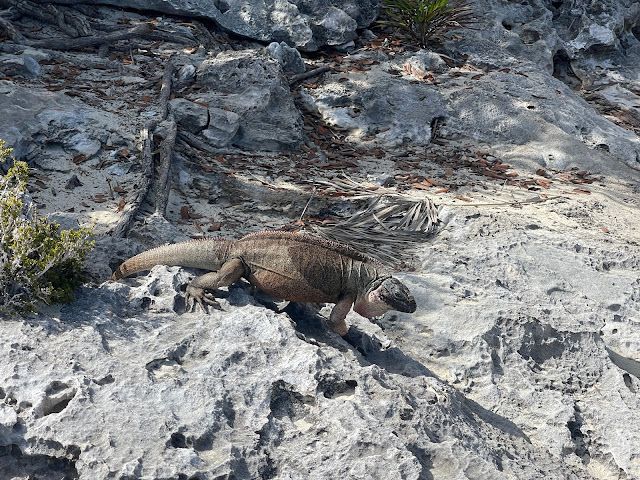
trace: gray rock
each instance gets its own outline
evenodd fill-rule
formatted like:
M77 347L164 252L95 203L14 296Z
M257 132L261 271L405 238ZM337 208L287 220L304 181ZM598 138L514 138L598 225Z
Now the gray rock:
M196 0L188 2L177 0L154 0L150 1L134 0L85 0L79 3L90 4L106 4L128 9L149 10L188 17L205 18L213 20L224 29L239 35L265 42L285 42L306 51L313 51L326 45L339 45L357 37L356 29L368 27L379 14L379 2L375 0L350 0L346 1L328 0L300 0L295 2L287 0L269 0L258 2L249 2L238 0L215 1L211 0Z
M276 43L278 42L273 42L267 46L267 52L271 58L279 62L283 71L288 74L297 74L305 72L306 68L305 64L299 52L294 48L290 47L284 42Z
M340 52L347 53L354 51L356 46L354 41L350 39L350 41L334 46L335 49Z
M35 78L40 75L40 64L30 56L22 54L24 55L6 55L0 56L0 76Z
M71 169L73 156L81 154L90 157L98 152L113 134L119 138L128 138L132 142L133 136L126 131L113 113L100 111L87 105L60 92L52 92L12 85L0 86L0 111L12 112L11 116L0 116L0 137L6 141L8 146L14 148L13 154L16 159L28 159L36 156L37 164L42 168L67 172ZM49 142L57 147L43 148Z
M450 116L443 133L475 138L492 146L509 161L517 162L532 169L540 167L562 169L574 166L603 171L612 160L605 160L609 154L594 147L606 144L608 152L616 158L633 163L640 153L640 139L632 133L619 127L597 114L592 107L554 77L538 71L528 70L523 74L495 72L483 76L474 82L472 90L461 89L450 94L448 105Z
M109 176L113 176L120 177L129 174L137 165L137 163L132 161L126 161L122 160L115 163L104 169L105 175Z
M519 2L502 3L491 0L476 1L476 9L486 13L482 18L482 27L475 30L465 30L453 48L461 49L470 54L474 63L483 63L487 65L516 66L523 61L533 63L551 73L557 70L569 67L572 75L584 86L604 84L617 80L608 74L611 66L616 65L616 71L629 79L636 79L637 54L640 50L640 40L633 33L640 21L640 8L634 0L605 0L597 3L585 1L571 2L546 2L539 0L525 3Z
M523 478L580 478L548 453L534 449L518 426L489 412L440 381L398 349L379 350L366 334L359 340L364 357L338 338L326 336L317 326L318 319L301 314L297 316L311 342L300 339L287 314L277 314L254 304L242 289L232 288L227 299L222 301L227 313L174 315L182 306L175 289L187 279L182 270L157 266L151 275L82 291L74 305L61 309L59 322L34 317L32 322L0 322L0 335L6 343L0 375L5 401L2 405L0 439L3 445L15 445L3 458L3 470L8 476L32 473L39 455L45 455L61 474L84 479L106 477L161 478L182 477L216 478L233 475L237 478L360 478L420 479L428 474L438 478L510 478L515 471Z
M64 188L70 190L71 190L80 186L82 186L82 184L78 178L77 175L73 174L69 178L65 184Z
M421 53L415 55L401 56L391 61L385 60L363 73L343 73L328 75L323 85L306 93L314 97L315 104L327 122L350 129L350 139L372 138L379 144L390 146L406 143L425 145L431 141L431 123L437 118L441 126L439 132L449 138L470 138L488 145L507 161L532 171L541 167L560 169L575 167L605 172L614 160L634 164L640 156L640 139L632 132L619 127L601 116L587 103L557 78L532 66L484 72L463 70L438 72L439 67L432 69L428 65L439 65L434 54ZM635 104L633 96L626 94L626 102ZM388 72L401 72L401 78Z
M349 138L355 140L374 137L375 141L387 146L396 146L408 143L424 145L430 142L432 133L431 126L432 119L445 116L445 100L439 90L433 86L423 83L413 85L407 82L399 82L385 71L391 67L387 64L372 66L370 71L362 73L333 74L328 76L323 87L307 92L314 96L316 105L326 122L351 129ZM347 81L339 80L346 77Z
M421 50L407 59L405 65L410 65L415 68L424 72L445 72L449 69L441 56L434 52L425 50Z
M61 230L76 230L80 228L77 217L73 214L65 212L53 212L47 216L48 220L59 225Z
M392 341L402 341L404 351L488 410L504 416L522 428L533 445L544 445L552 455L584 472L587 478L616 478L622 470L630 478L639 477L640 468L632 453L640 435L640 422L634 413L639 407L638 350L624 347L619 356L612 355L610 345L619 348L627 341L637 345L638 332L629 322L630 308L638 307L637 278L630 274L640 262L637 248L623 243L603 244L574 231L560 232L543 218L556 214L575 219L598 207L595 200L582 205L578 202L561 202L539 215L533 214L541 228L533 228L527 213L518 214L508 211L479 215L466 214L462 209L447 208L440 213L452 233L422 259L429 272L429 280L405 278L415 295L424 296L422 319L411 322L382 323ZM618 207L603 211L603 219ZM526 259L517 254L516 250L526 253ZM517 261L501 261L517 257Z
M289 150L297 148L303 138L302 131L302 121L292 99L290 90L278 62L263 56L259 50L246 50L234 52L224 52L209 60L204 61L198 68L197 79L199 83L209 88L209 92L201 94L197 97L198 101L210 105L209 135L220 144L231 144L247 150ZM214 118L222 121L221 125L216 125ZM231 140L227 140L227 136L235 132Z
M236 113L218 108L209 108L210 124L201 134L207 139L208 143L215 147L223 147L229 145L233 140L240 127L241 121L241 117Z
M174 116L176 121L181 128L196 134L203 130L209 123L209 112L206 106L198 104L183 98L175 98L169 102L169 107L170 111Z
M195 79L196 67L191 64L187 64L180 67L177 73L175 85L177 86L185 84L190 82Z

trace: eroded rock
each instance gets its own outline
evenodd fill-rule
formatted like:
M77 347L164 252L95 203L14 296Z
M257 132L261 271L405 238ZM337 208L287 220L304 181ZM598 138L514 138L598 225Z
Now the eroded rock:
M19 77L36 78L40 73L40 66L36 60L30 56L22 54L24 55L6 55L0 56L0 76Z
M230 144L249 150L290 150L298 147L303 138L301 117L293 102L290 91L278 62L266 57L258 50L246 50L235 52L224 52L212 59L204 61L197 69L197 81L210 90L197 96L198 103L209 105L210 122L207 134L211 141L220 146Z
M224 303L227 313L185 314L178 320L173 311L183 308L171 293L186 278L174 268L158 267L151 276L125 283L111 283L98 290L84 290L77 303L62 310L59 327L44 319L26 329L20 322L2 322L0 333L7 341L0 378L4 390L17 403L2 416L11 429L2 435L26 457L44 454L51 458L67 458L67 470L82 478L104 477L109 472L141 478L236 475L246 479L277 475L293 478L329 478L340 473L355 477L420 479L426 475L509 478L512 471L529 478L579 478L547 454L532 450L525 434L508 420L496 427L496 415L469 401L395 348L383 352L363 343L364 359L341 340L320 335L312 344L298 337L288 316L255 305L241 289L233 288ZM299 318L309 339L318 335L318 318ZM18 455L5 455L8 472L17 470ZM48 355L34 345L47 345ZM29 374L28 386L20 379Z

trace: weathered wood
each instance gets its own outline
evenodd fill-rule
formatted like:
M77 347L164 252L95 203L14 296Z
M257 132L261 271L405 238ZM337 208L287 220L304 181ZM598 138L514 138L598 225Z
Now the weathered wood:
M136 196L125 208L120 219L112 232L112 236L117 237L125 237L132 225L140 206L146 197L151 186L153 177L152 136L152 132L156 125L156 121L152 120L147 122L141 132L141 137L143 141L142 162L142 170L143 176Z
M160 165L156 190L155 212L165 217L171 183L170 181L171 161L177 133L177 123L171 118L169 122L167 135L162 141L159 148Z
M0 17L0 40L4 39L8 39L18 43L19 42L24 42L25 38L9 21Z
M168 132L162 141L159 148L160 163L158 177L156 184L156 191L155 210L156 214L160 214L164 217L165 216L170 187L170 175L172 155L177 133L177 124L172 117L168 123ZM170 58L165 65L165 69L163 74L159 100L161 117L163 121L168 118L168 102L171 94L172 78L174 67L173 61Z
M143 23L126 30L113 32L102 35L96 35L77 38L55 38L43 40L30 41L26 44L35 48L49 48L57 50L72 50L116 42L120 40L125 40L137 37L144 37L150 35L153 31L153 26L149 23Z
M327 66L323 66L300 74L293 75L289 79L289 85L291 86L295 84L300 81L316 76L331 70L331 67Z

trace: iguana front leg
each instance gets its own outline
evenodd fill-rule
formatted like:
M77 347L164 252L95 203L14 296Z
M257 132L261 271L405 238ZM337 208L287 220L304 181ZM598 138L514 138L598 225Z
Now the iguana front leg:
M342 336L345 336L349 330L346 324L345 319L353 304L355 299L349 296L338 301L333 308L329 317L329 323L331 330Z
M190 304L193 303L194 308L196 303L206 312L205 304L216 308L220 308L219 304L215 299L214 293L219 287L228 286L234 283L246 274L246 264L239 258L234 258L224 263L219 271L205 274L197 277L187 286L185 296L185 307L191 311Z

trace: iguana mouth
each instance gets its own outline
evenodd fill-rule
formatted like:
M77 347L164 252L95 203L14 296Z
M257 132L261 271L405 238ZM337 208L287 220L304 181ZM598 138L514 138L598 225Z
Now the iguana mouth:
M402 312L409 313L415 312L417 307L415 300L406 286L396 279L391 276L383 281L379 288L379 297L388 305L395 310Z

